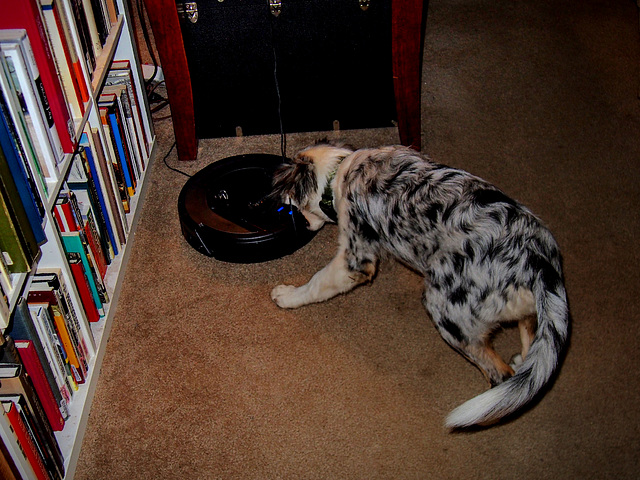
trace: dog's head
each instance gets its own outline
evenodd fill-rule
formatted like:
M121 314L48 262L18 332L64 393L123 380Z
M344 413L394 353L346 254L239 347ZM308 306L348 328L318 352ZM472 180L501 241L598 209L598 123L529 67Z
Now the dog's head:
M282 164L274 174L272 197L285 203L290 203L297 207L309 223L309 229L314 231L319 229L328 221L333 220L324 213L320 206L323 194L328 184L332 187L330 183L336 170L344 158L353 153L353 149L348 146L325 140L321 140L315 144L302 150L295 155L292 161Z

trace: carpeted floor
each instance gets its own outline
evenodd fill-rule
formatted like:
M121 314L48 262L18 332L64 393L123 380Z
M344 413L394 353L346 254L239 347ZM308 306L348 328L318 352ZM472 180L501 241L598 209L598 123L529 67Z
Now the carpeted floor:
M223 263L196 253L182 238L176 211L177 196L187 178L168 169L160 160L174 141L170 121L157 116L157 159L150 173L150 182L75 476L76 480L183 479L630 479L640 476L639 339L640 333L638 248L640 191L640 39L637 6L630 0L539 1L431 0L427 22L423 82L423 151L439 162L466 169L493 182L536 212L551 228L563 249L566 279L573 319L571 344L556 383L538 403L511 422L475 433L449 434L443 427L444 418L451 409L488 388L479 372L444 344L421 308L421 278L393 261L383 262L376 282L332 301L291 311L279 310L269 299L270 288L282 282L302 284L334 255L336 227L327 225L310 244L289 257L263 264L241 265ZM280 138L271 136L202 140L198 162L179 164L173 152L167 162L193 174L214 160L241 153L279 153ZM398 142L395 129L340 132L340 137L360 147ZM288 135L288 154L323 135L312 133ZM515 332L507 329L497 340L502 352L515 347Z

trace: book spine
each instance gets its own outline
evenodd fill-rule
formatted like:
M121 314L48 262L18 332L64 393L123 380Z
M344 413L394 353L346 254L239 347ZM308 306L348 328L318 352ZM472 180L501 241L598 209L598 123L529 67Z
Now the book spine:
M59 29L63 36L68 49L69 61L71 68L72 77L79 94L84 115L84 106L89 100L89 93L86 78L82 67L81 60L82 52L78 52L78 48L74 42L67 14L67 2L62 0L62 4L58 0L53 3L53 12Z
M3 407L9 421L11 428L15 434L26 458L33 470L38 480L52 480L45 468L43 460L39 454L35 444L29 433L27 428L18 411L16 405L12 402L2 402Z
M53 430L60 431L64 428L65 421L60 411L53 392L48 382L42 365L32 342L28 340L15 340L15 346L18 352L27 372L31 377L34 387Z
M115 180L123 210L125 214L130 212L130 199L125 179L124 172L114 135L109 123L107 108L103 107L100 107L100 114L102 125L102 127L106 137L106 144L109 155L112 168L115 176ZM125 231L128 232L128 225L126 222L126 217L123 217Z
M48 190L47 180L48 172L44 163L44 159L41 160L40 155L36 150L36 140L31 138L31 132L23 107L23 102L18 98L19 86L16 86L16 80L9 67L7 59L0 52L0 90L3 95L3 99L6 104L6 113L9 124L13 126L12 134L14 142L24 162L31 170L37 182L34 189L41 195L46 197ZM44 215L44 207L40 205L39 208Z
M54 62L62 85L64 94L71 111L70 112L73 118L82 118L84 110L79 90L73 78L72 73L69 50L63 34L59 28L59 23L56 18L55 8L53 0L40 0L42 13L47 36L52 50Z
M102 143L98 129L92 129L91 134L95 148L98 167L100 173L100 177L104 183L104 189L110 205L110 210L113 217L113 223L115 226L117 237L117 244L122 245L126 244L126 232L125 234L126 221L124 209L122 203L118 201L120 194L116 184L115 175L112 163L107 159L107 155Z
M73 137L75 128L64 95L57 73L40 12L39 0L21 0L17 2L12 0L0 0L0 8L4 13L0 18L0 28L25 28L31 41L35 58L38 63L45 91L50 103L52 113L64 152L71 153L74 147Z
M87 276L85 273L79 254L73 253L69 253L67 254L70 267L76 286L87 316L88 321L93 323L99 321L101 316L99 311L95 304L89 285Z
M59 407L60 412L64 419L68 417L67 397L62 395L64 383L63 378L59 383L53 358L46 349L44 337L41 337L33 319L25 298L21 297L18 301L14 311L12 329L8 332L14 340L25 340L31 342L37 354L47 379L49 385Z
M136 188L131 158L127 146L120 123L115 113L110 113L109 118L110 126L114 135L117 149L120 157L120 163L122 166L123 171L128 193L130 197L134 196Z
M90 0L81 0L84 11L86 18L86 23L88 27L89 37L91 41L91 46L93 50L94 56L96 58L100 56L102 52L102 42L97 28L95 15Z
M110 258L115 257L118 253L117 244L112 223L112 216L107 197L110 192L105 188L106 186L101 174L98 169L88 134L86 132L82 134L80 144L84 149L86 156L86 164L88 167L87 176L90 180L91 185L99 204L99 212L97 212L97 219L106 232L106 236L105 241L105 245L110 252Z
M51 360L50 364L54 370L61 393L67 404L70 402L74 392L77 391L77 386L69 370L60 340L57 336L47 309L41 305L30 304L29 309L32 318L44 347Z
M3 259L10 273L23 273L31 271L31 267L36 258L36 254L24 237L24 233L14 212L10 201L1 181L0 184L0 251L3 256Z
M85 380L78 356L77 351L66 324L63 316L57 306L52 305L50 306L53 323L56 333L61 342L62 348L64 349L71 373L76 383L81 384L85 382Z
M54 181L58 179L59 171L58 164L64 152L56 151L50 135L53 126L50 122L53 118L47 116L47 112L41 102L41 94L42 90L38 88L28 69L23 56L17 44L2 43L1 47L9 70L13 69L15 76L15 84L14 89L22 94L26 107L25 115L30 119L33 133L32 139L36 142L41 162L46 177Z
M15 129L5 107L4 98L0 94L0 148L5 158L8 169L7 171L0 172L1 175L11 176L15 184L22 203L24 207L37 243L42 244L46 239L42 225L44 213L42 201L28 166L21 154L15 140Z

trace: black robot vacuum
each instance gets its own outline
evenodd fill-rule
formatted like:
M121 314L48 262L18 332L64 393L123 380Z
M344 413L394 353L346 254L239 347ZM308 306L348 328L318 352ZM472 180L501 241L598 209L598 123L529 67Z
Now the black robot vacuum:
M225 158L209 165L191 177L184 186L179 196L178 207L182 233L189 244L199 252L222 261L237 263L255 263L276 259L292 253L310 241L316 233L308 230L306 219L295 207L269 198L272 187L272 176L283 160L281 156L265 154L249 154Z

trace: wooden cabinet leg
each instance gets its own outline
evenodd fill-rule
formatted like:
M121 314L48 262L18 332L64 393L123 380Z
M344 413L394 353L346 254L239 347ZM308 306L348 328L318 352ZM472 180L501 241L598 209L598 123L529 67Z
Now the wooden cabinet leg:
M174 128L178 156L179 160L195 160L197 156L197 139L195 129L195 120L190 76L176 6L174 0L143 0L154 36L165 79Z
M394 86L400 140L403 145L411 146L420 151L421 145L421 74L422 40L423 0L392 0L392 47Z

